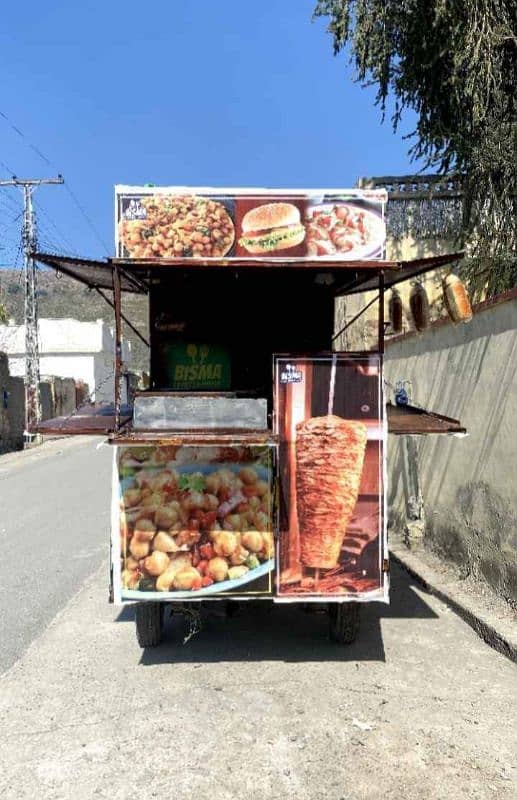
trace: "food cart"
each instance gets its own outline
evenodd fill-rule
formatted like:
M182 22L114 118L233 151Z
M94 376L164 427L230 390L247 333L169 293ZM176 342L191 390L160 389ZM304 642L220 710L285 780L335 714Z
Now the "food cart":
M461 433L460 422L408 406L386 404L383 379L384 292L395 284L457 260L461 254L403 262L386 260L385 191L376 190L261 190L117 186L116 191L116 257L101 262L38 252L38 261L80 281L101 294L115 311L115 399L112 407L85 406L71 416L42 422L37 431L48 434L96 434L106 436L114 451L110 577L110 601L136 604L137 637L142 646L158 645L163 633L164 607L183 610L201 602L270 601L277 603L319 603L328 610L330 638L342 643L353 641L358 631L360 603L389 600L389 563L386 530L386 433ZM377 348L355 353L335 351L335 301L343 295L374 290L378 309ZM131 406L121 406L122 320L150 347L150 386L135 393ZM141 293L149 297L149 340L124 316L123 293Z

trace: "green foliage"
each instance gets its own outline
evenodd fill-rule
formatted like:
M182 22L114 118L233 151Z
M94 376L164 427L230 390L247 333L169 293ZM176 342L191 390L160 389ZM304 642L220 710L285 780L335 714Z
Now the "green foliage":
M476 291L501 291L517 283L517 128L515 87L517 75L516 0L465 0L454 2L446 0L318 0L314 16L327 16L336 54L348 44L358 80L377 86L377 101L384 115L388 98L393 97L395 106L392 122L396 130L405 109L413 109L417 115L417 124L412 136L411 157L424 160L424 168L461 176L464 194L462 239L468 246L470 258L466 260L463 269Z
M7 323L9 318L7 310L5 306L1 303L0 304L0 324L5 324Z

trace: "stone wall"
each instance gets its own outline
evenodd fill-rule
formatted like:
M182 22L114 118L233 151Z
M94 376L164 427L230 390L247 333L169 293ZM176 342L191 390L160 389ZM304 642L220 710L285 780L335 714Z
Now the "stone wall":
M25 424L25 392L23 378L10 375L7 356L0 352L0 453L23 449L23 436ZM76 385L73 379L50 376L43 377L40 383L40 395L43 420L72 413L76 406Z
M44 376L40 384L40 390L43 395L44 386L48 392L49 400L49 405L44 410L42 401L42 419L49 419L56 416L60 416L72 413L76 407L76 382L71 378L64 378L53 376Z
M13 377L9 374L8 359L4 353L0 353L0 452L21 449L23 445L24 417L25 413L25 395L23 379L19 377Z
M468 430L468 437L430 436L390 437L388 452L388 498L391 524L403 531L420 522L426 546L458 565L462 573L484 580L504 598L517 605L517 317L517 289L477 306L471 323L456 326L443 319L420 335L410 334L388 341L386 352L386 378L393 385L399 380L409 380L411 402L458 419Z

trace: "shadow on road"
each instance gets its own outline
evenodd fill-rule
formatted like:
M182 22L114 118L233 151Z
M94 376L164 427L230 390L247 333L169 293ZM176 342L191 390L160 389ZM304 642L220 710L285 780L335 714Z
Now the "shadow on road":
M206 603L201 612L201 630L184 645L183 640L188 631L188 622L183 615L166 615L165 638L160 647L144 649L140 662L143 666L170 663L198 663L228 661L260 661L309 662L386 661L381 629L381 619L386 618L437 618L436 614L413 589L415 585L409 575L393 564L391 605L372 603L363 604L361 610L361 629L356 642L347 646L336 645L328 640L328 619L323 607L314 604L307 609L298 605L277 605L260 601L240 603L234 616L225 616L223 603ZM125 606L116 620L122 622L134 620L133 607Z

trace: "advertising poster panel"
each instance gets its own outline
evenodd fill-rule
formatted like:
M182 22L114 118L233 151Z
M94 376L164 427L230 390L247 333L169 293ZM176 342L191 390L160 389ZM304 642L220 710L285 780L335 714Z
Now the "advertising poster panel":
M273 479L274 448L269 446L171 446L154 445L118 445L115 457L114 493L113 498L112 564L115 602L127 600L194 600L212 596L255 597L272 595L274 562L274 517L272 483Z
M385 190L372 189L308 190L218 189L187 187L147 187L117 186L115 200L116 227L115 231L117 257L133 259L184 259L256 261L276 259L288 263L290 259L355 260L378 259L385 256L386 230L384 212L387 195Z
M319 357L275 357L275 427L280 440L279 456L280 509L277 584L278 599L304 601L309 600L388 599L388 577L385 569L386 547L384 496L384 466L386 430L382 389L382 361L379 355L358 356L338 353Z

